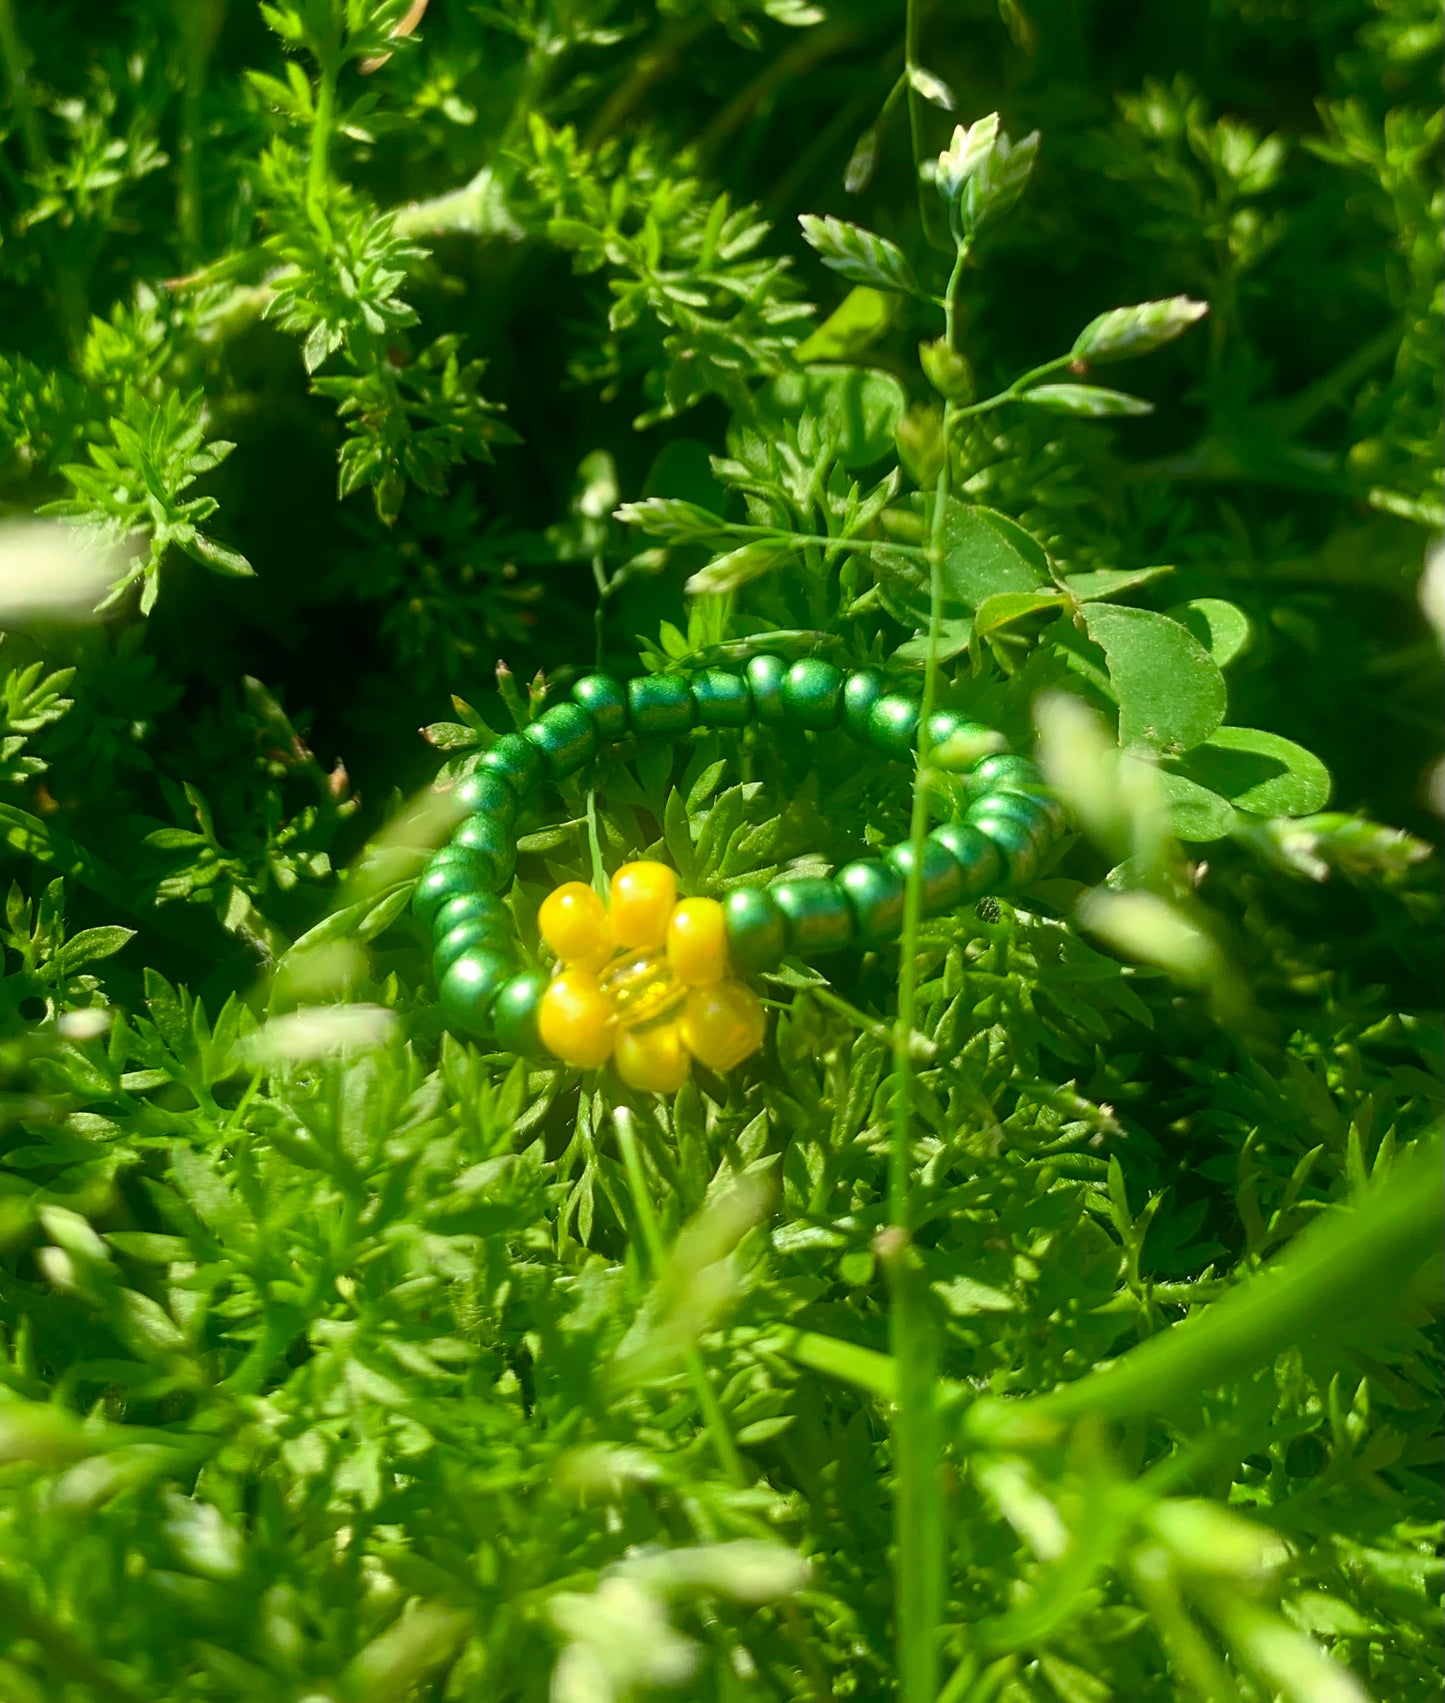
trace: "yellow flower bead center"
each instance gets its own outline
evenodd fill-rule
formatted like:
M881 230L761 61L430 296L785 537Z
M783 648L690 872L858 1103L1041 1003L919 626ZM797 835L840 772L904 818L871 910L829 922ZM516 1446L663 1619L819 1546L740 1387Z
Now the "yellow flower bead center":
M612 1004L617 1027L630 1030L660 1021L677 1013L686 1001L687 988L676 976L666 956L661 952L645 950L617 955L599 974L599 987Z

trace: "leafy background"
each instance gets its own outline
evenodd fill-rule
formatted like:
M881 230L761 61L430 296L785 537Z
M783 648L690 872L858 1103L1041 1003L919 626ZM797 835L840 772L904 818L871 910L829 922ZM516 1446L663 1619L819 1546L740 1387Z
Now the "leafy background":
M1408 1699L1438 1696L1440 1386L1430 1134L1439 1119L1438 652L1421 575L1441 522L1439 9L1414 0L1133 5L1084 0L875 3L317 0L0 4L0 457L5 573L0 813L9 881L0 1000L0 1692L9 1699L624 1698L672 1686L695 1698ZM764 1060L660 1104L443 1039L405 891L438 824L422 790L591 664L660 668L758 645L880 663L917 688L932 653L942 700L1041 745L1084 833L1035 895L926 924L915 952L783 968ZM835 864L909 830L906 772L802 735L766 746L626 750L532 824L513 901L523 932L551 879L589 871L589 803L605 860L661 852L702 892L792 865ZM994 108L1012 138L1043 138L1018 206L982 221L939 333L953 248L944 201L916 169ZM1138 362L1069 370L1081 331L1114 308L1185 295L1209 314ZM16 528L46 509L113 546L97 623L53 595L77 564L64 536ZM910 1177L905 1243L886 1186L900 1102ZM957 418L946 505L930 506L946 406ZM937 610L923 541L940 511ZM896 1049L901 977L917 1036Z

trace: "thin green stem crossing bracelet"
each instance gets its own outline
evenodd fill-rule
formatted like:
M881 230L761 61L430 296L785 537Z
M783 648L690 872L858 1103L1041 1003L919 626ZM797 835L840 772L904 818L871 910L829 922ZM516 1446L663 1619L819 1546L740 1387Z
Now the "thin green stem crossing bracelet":
M525 799L544 780L557 783L579 772L606 745L629 737L671 737L693 729L791 725L819 733L838 728L894 757L913 754L921 731L918 700L888 691L878 669L847 671L816 657L795 662L760 654L737 673L718 668L638 677L624 683L599 672L578 680L570 695L520 732L498 739L456 791L465 820L418 878L414 912L433 935L440 1006L449 1027L514 1053L555 1057L581 1069L613 1063L632 1087L669 1094L682 1085L693 1060L718 1071L730 1069L762 1045L764 1009L743 977L772 969L788 954L807 959L852 945L881 946L899 937L914 848L906 841L879 858L851 862L831 877L785 877L766 888L736 887L722 900L677 897L674 873L664 864L638 860L615 871L607 901L582 882L569 882L548 895L537 916L542 939L557 961L552 973L523 965L513 919L497 895L514 875L517 822ZM949 711L930 717L929 746L974 752L962 776L969 801L962 817L926 835L918 877L924 914L936 914L988 894L1018 893L1043 869L1068 827L1064 809L1030 759L998 750L998 735Z

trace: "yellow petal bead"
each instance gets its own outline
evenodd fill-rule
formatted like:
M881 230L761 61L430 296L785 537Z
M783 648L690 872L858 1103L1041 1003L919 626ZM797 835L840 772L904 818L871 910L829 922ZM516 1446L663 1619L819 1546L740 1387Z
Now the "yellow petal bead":
M569 882L557 888L543 901L538 913L538 926L543 941L564 963L599 964L611 954L613 942L606 904L594 890L582 882Z
M668 927L667 955L675 975L689 986L704 986L720 982L727 973L726 917L722 904L707 898L684 899L674 907Z
M742 981L728 980L706 987L690 990L680 1025L684 1044L695 1059L712 1070L722 1072L734 1067L761 1047L767 1026L764 1009L756 994Z
M606 1062L613 1049L613 1016L611 1006L590 970L570 967L552 979L544 990L539 1011L539 1036L548 1050L566 1063L579 1068L595 1068Z
M668 924L676 899L676 881L673 871L665 865L650 861L637 861L620 867L612 879L609 908L613 933L618 945L629 948L662 948L666 940Z
M689 1055L683 1044L679 1024L672 1022L641 1029L622 1030L617 1033L614 1060L622 1080L634 1089L670 1095L680 1089L688 1076L690 1065Z

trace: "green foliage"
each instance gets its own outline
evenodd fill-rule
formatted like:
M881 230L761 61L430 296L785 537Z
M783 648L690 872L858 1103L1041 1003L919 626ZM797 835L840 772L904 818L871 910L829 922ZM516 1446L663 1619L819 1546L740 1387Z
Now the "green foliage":
M955 17L864 0L496 0L138 0L125 7L0 5L0 855L0 1696L23 1703L784 1700L899 1697L903 1703L1420 1703L1438 1695L1440 1427L1439 564L1441 481L1439 8L1418 0L1136 8L972 0ZM1027 896L907 925L902 947L782 967L764 982L771 1036L760 1058L663 1100L445 1035L408 891L428 849L451 829L446 787L583 672L737 663L758 651L834 657L1036 749L1079 832ZM935 748L912 771L841 737L772 728L611 750L525 819L511 907L525 941L551 886L661 856L691 894L833 868L955 815L975 749Z

